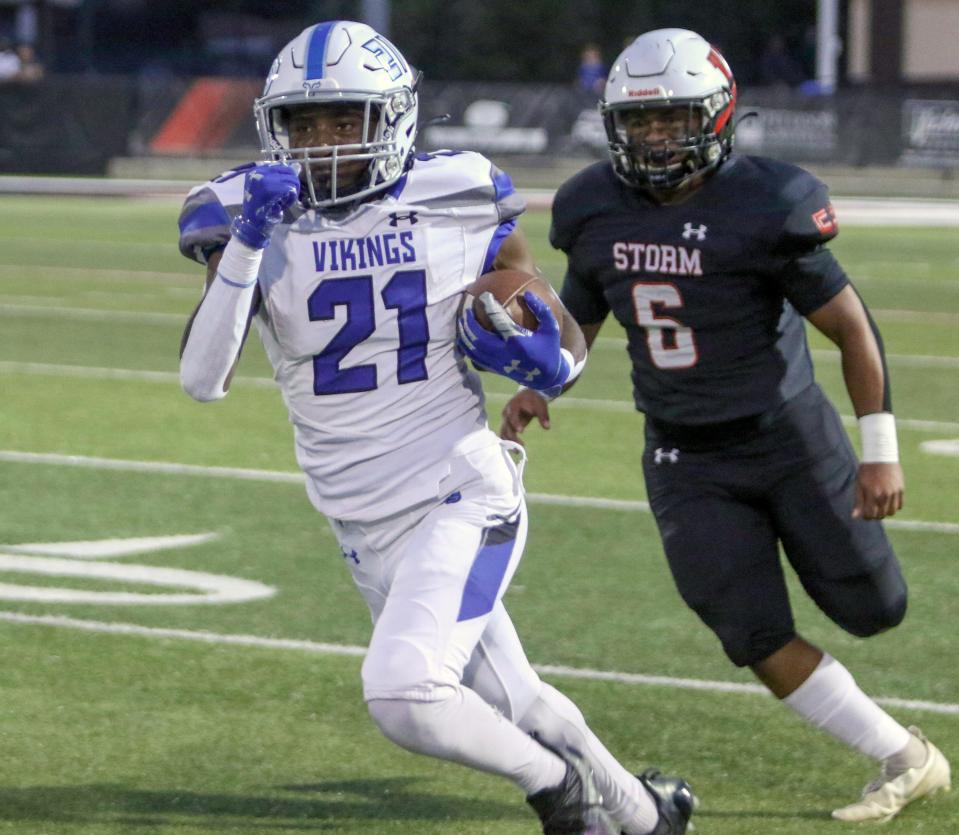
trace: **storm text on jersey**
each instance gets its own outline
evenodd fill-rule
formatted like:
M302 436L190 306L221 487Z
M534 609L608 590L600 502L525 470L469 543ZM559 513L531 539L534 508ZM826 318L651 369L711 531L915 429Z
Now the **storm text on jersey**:
M615 268L620 271L656 273L675 275L685 275L702 276L701 252L698 248L690 250L683 246L618 241L614 243L612 249Z
M316 272L364 269L404 263L411 263L417 260L414 242L414 234L410 229L397 233L388 233L359 238L344 238L326 241L313 241L313 249Z

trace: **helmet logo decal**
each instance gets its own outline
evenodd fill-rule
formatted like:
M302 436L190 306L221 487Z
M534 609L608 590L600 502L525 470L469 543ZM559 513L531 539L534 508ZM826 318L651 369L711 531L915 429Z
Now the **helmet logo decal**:
M708 55L707 60L723 74L730 83L733 78L731 71L726 61L714 47L711 47Z
M378 36L363 43L362 48L370 53L375 59L378 66L368 67L372 69L381 69L387 72L391 80L395 81L401 77L405 70L405 63L402 57L390 43L383 38Z
M265 86L262 95L264 96L268 94L274 82L277 78L282 64L282 56L277 56L273 63L269 72Z

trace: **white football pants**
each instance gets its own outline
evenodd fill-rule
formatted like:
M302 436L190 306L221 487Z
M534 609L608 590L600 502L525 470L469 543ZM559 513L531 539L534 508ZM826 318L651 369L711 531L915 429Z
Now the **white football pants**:
M544 783L538 771L557 775L555 760L507 729L495 730L488 716L479 716L474 692L525 734L533 734L557 751L572 746L587 758L609 813L632 831L650 831L656 824L656 806L634 776L616 761L589 729L576 705L541 680L529 664L502 599L522 555L527 527L520 471L492 433L490 445L452 460L450 474L441 486L440 500L374 523L330 521L356 584L371 610L374 630L362 668L363 690L374 719L388 737L404 747L510 777L529 793L557 782L559 777ZM430 711L430 720L414 703L442 703L455 708ZM497 739L470 734L470 724L483 728Z

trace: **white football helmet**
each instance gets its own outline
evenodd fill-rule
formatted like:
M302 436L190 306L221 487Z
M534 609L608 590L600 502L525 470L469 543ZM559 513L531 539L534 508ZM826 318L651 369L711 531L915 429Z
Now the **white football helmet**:
M609 74L600 108L606 130L610 155L615 172L626 184L649 190L673 190L681 187L700 174L717 168L732 150L735 126L733 118L736 102L736 85L730 68L719 52L695 32L681 29L662 29L642 34L617 57ZM685 136L653 142L631 142L625 123L638 111L688 107Z
M417 86L420 74L414 72L396 47L366 24L349 21L329 21L308 27L280 51L269 72L262 96L255 102L254 109L262 150L271 159L299 166L305 187L304 202L314 208L354 201L390 186L401 177L409 164L417 131ZM362 140L356 144L290 148L288 128L290 114L293 108L321 104L353 105L364 110ZM343 176L342 165L359 160L368 160L367 172L357 181Z

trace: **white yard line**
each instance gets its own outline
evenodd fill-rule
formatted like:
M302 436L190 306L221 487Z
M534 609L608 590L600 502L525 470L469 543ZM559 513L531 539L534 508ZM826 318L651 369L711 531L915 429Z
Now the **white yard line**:
M195 283L199 292L204 272L203 267L196 263L192 272L189 267L182 271L152 271L131 269L70 267L65 266L6 264L0 263L0 274L11 274L17 278L39 272L53 273L56 279L65 279L85 282L92 280L104 280L127 283L131 281L152 281L168 283L173 280Z
M187 313L160 313L149 311L111 310L107 309L0 303L0 314L11 316L40 317L103 321L136 321L146 323L164 323L169 322L183 325L187 317ZM872 309L873 316L879 320L938 325L953 325L959 323L959 314L948 312L887 309ZM597 341L601 343L610 341L625 349L625 341L620 339L603 338Z
M52 306L4 304L0 302L0 316L35 318L53 318L79 321L116 322L135 324L152 324L185 326L188 316L184 314L140 311L108 310L104 309Z
M177 372L170 372L146 370L82 366L10 361L0 361L0 373L19 374L94 379L121 380L135 382L147 382L179 384L179 376ZM234 383L267 388L277 388L272 378L242 376L234 378Z
M0 450L0 462L36 464L106 470L167 474L197 477L219 478L303 485L304 476L300 472L266 470L118 459L51 453L38 453L9 450ZM525 495L531 503L634 512L649 512L649 504L644 501L530 492ZM959 534L959 523L898 519L888 519L884 524L890 528L909 531L923 531L955 535Z
M871 309L870 311L876 320L903 323L914 323L926 325L941 325L950 326L959 324L959 314L950 312L925 311L890 309Z
M175 372L81 366L13 361L0 361L0 373L35 375L175 384L179 384L179 375ZM553 403L551 408L604 411L622 413L633 413L636 409L631 401L565 396ZM900 428L932 433L959 432L959 423L898 417L897 421ZM266 377L239 376L233 379L234 384L276 389L275 381ZM507 395L490 391L486 396L489 402L505 402ZM853 416L841 416L845 425L853 427L857 423Z
M365 648L359 646L332 644L299 639L281 639L238 634L225 634L206 631L149 627L127 623L105 622L50 615L30 615L14 612L0 612L0 621L21 625L39 625L80 631L193 641L203 643L286 650L298 650L316 654L361 657L365 656ZM554 665L533 664L541 675L634 685L767 696L769 691L757 684L657 676ZM887 706L948 715L959 715L959 704L946 703L890 697L879 697L874 701Z
M953 368L959 369L959 357L886 353L886 359L892 365L898 365L914 367ZM593 349L614 350L626 351L627 344L625 338L605 337L599 337L593 344ZM811 349L811 353L816 361L825 361L839 362L841 358L839 350L834 348Z

